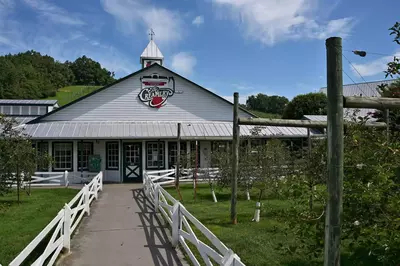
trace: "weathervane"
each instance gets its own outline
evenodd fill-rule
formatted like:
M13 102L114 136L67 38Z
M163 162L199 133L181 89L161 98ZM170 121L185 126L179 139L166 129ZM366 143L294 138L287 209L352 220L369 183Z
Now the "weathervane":
M153 37L155 34L152 28L150 30L149 36L150 34L151 40L153 40Z

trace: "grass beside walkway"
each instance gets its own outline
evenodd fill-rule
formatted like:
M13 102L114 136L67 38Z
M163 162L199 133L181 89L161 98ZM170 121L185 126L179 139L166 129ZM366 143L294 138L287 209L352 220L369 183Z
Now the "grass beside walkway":
M8 265L43 228L57 215L58 211L79 192L75 189L60 188L46 189L38 188L33 190L30 197L23 190L21 193L21 203L18 205L16 190L8 194L4 197L0 196L0 264L4 265Z
M193 201L193 190L192 186L182 185L181 190L184 206L209 229L228 247L238 254L243 262L247 265L268 265L272 266L285 265L309 265L307 261L302 258L285 256L277 251L278 244L283 242L290 243L294 241L283 214L291 207L291 201L273 199L263 201L264 205L261 214L261 221L257 223L251 221L254 214L255 206L255 201L249 201L245 200L244 195L239 195L239 199L237 207L238 213L238 224L234 226L230 222L230 195L229 190L215 191L219 203L213 203L209 185L199 185L197 192L197 200ZM166 188L175 198L178 198L175 188Z

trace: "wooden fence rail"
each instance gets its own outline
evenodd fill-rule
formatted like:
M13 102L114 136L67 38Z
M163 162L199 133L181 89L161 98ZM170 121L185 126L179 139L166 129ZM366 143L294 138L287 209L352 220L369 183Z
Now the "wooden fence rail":
M161 213L166 222L170 224L172 231L171 243L176 248L180 243L193 264L196 266L204 265L211 266L214 262L222 266L244 266L237 254L236 254L223 243L208 229L190 213L189 213L183 205L169 194L166 190L161 187L160 183L154 183L151 176L145 172L144 177L144 192L149 201L155 206L155 210ZM198 235L194 232L193 227L200 231L203 239L207 239L211 244L208 244L199 239ZM188 244L189 241L194 246L201 257L201 261L200 263L199 258L194 255L194 250L192 250Z
M85 185L69 203L65 204L64 208L60 210L56 216L24 249L9 265L12 266L18 266L24 263L24 262L36 247L52 232L51 236L43 252L31 265L38 266L45 265L53 265L57 258L60 252L64 249L68 252L70 251L70 242L71 236L76 229L84 214L90 215L90 203L98 197L98 192L103 190L103 173L99 172L92 180L89 184Z

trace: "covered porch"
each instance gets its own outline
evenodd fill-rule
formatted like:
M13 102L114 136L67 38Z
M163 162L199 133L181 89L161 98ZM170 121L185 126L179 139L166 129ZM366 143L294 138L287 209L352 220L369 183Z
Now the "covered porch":
M175 165L177 157L178 123L181 123L181 155L192 156L192 166L196 164L201 168L211 167L211 153L217 149L227 149L232 139L232 122L165 122L161 121L155 122L136 121L132 122L127 121L121 122L88 122L61 121L22 125L24 132L35 141L38 152L47 152L53 159L53 163L46 169L38 169L38 171L63 172L67 171L79 179L83 179L92 172L104 171L104 182L120 183L125 182L142 182L144 171L149 171L170 169ZM240 126L241 136L248 137L248 145L255 145L271 138L307 138L307 128L270 127ZM317 131L311 131L312 136L321 133Z

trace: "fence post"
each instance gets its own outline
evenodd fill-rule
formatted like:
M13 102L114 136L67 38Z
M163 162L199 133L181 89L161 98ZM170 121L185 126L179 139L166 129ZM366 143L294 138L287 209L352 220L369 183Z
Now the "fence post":
M64 218L63 237L63 246L67 253L71 252L70 251L70 242L71 234L70 230L71 226L71 210L67 203L66 205L65 203L64 212Z
M340 265L340 253L341 231L343 182L343 164L344 148L343 139L344 135L343 116L343 89L342 66L342 39L338 37L333 37L326 40L327 56L327 85L328 107L327 117L328 123L328 136L328 156L327 160L328 168L328 177L327 182L328 198L326 210L324 258L324 266L336 266Z
M93 188L94 192L94 196L97 201L98 198L98 191L97 193L98 184L99 182L97 176L94 181Z
M87 213L88 217L90 214L90 195L89 188L85 183L84 188L84 195L85 199L84 200L85 208L84 208L86 213Z
M149 179L148 181L149 178L146 173L144 176L144 192L146 197L149 198L149 194L148 196L149 191L149 187L150 183L149 185Z
M68 175L68 171L66 170L64 173L64 174L65 187L68 187L69 185Z
M177 247L179 242L179 238L180 220L180 205L182 205L178 202L176 202L173 207L172 214L172 239L171 243L173 247Z
M158 212L159 208L159 189L160 185L159 184L155 184L154 202L155 208L155 212Z
M99 182L100 180L99 185L99 190L102 191L103 191L103 173L101 170L99 174L100 175Z
M239 93L235 91L234 96L233 121L233 139L232 144L233 148L232 155L232 167L231 190L231 203L230 207L231 215L231 220L232 224L237 224L237 207L236 209L237 201L237 184L239 164L239 148L240 142L239 138L240 132L240 128L238 119L239 107Z

